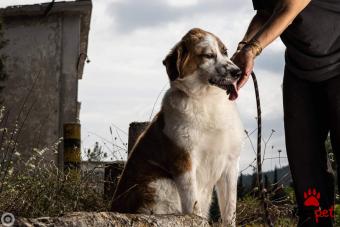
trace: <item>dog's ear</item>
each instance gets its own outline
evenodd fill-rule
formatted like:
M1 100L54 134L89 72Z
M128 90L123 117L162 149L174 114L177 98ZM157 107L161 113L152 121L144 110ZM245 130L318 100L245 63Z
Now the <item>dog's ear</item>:
M181 65L183 61L183 60L187 54L187 52L183 41L178 42L175 46L166 57L163 61L163 64L166 68L167 73L170 80L170 81L174 81L175 80L180 76L181 72Z

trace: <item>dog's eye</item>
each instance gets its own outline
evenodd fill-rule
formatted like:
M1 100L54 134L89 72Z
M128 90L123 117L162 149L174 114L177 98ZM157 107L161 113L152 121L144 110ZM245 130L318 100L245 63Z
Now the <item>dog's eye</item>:
M228 52L226 48L225 50L222 51L222 54L226 56L228 56Z
M212 53L208 54L202 54L202 57L210 59L212 59L216 57L216 55Z

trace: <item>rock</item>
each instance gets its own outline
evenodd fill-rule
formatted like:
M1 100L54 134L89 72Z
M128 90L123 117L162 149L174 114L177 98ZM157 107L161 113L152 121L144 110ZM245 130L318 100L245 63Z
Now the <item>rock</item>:
M51 217L29 218L18 218L14 226L33 227L60 227L64 226L77 227L85 227L89 226L102 227L106 227L110 226L121 227L129 226L134 227L145 227L149 226L156 227L178 227L183 226L187 227L194 226L211 227L207 220L197 216L191 215L158 215L128 214L124 214L109 212L75 212L66 214L60 217Z

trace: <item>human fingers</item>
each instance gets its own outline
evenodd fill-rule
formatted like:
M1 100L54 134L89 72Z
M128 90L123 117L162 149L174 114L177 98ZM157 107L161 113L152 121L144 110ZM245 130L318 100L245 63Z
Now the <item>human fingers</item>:
M235 64L241 69L242 73L242 75L237 84L237 90L238 90L243 87L248 80L253 70L254 64L254 59L256 56L252 50L253 49L247 48L249 49L242 49L242 51L236 52L233 57L234 61Z
M238 82L237 84L237 88L238 90L243 87L248 80L253 69L253 59L251 58L246 58L246 62L244 68L242 70L243 74L241 78Z
M245 85L249 78L250 74L244 73L241 78L237 83L237 90L239 90Z

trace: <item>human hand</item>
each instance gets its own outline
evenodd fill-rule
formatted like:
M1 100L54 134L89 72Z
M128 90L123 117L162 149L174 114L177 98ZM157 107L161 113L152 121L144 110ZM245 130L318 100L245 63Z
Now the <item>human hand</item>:
M238 90L244 86L244 85L248 80L253 70L254 64L254 60L256 56L252 50L251 48L244 48L240 50L239 50L232 56L231 60L240 68L242 72L242 76L241 77L237 83L237 90Z

